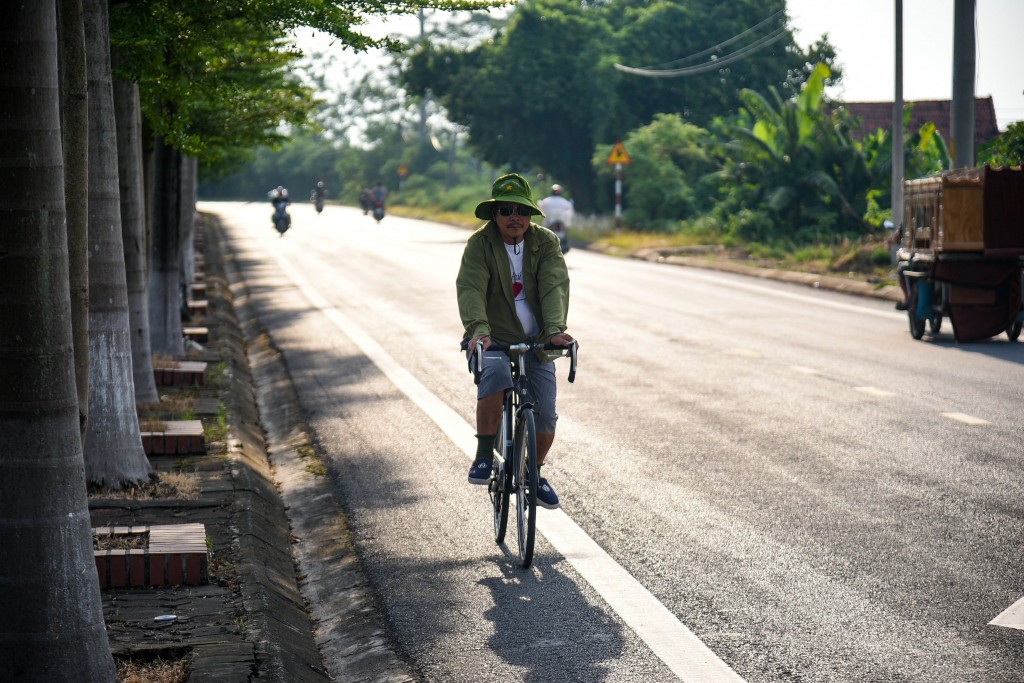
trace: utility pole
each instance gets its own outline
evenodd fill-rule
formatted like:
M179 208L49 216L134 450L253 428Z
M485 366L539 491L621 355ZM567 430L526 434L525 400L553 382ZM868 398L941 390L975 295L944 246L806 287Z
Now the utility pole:
M418 105L420 142L422 146L430 145L429 135L429 131L427 123L427 98L426 93L420 100ZM418 12L419 28L419 44L421 48L426 43L426 20L424 8L420 8Z
M954 168L974 167L975 97L975 80L976 58L975 28L976 0L955 0L954 6L953 65L951 119L951 150Z
M903 221L903 205L902 184L904 172L903 87L903 0L895 0L895 89L892 116L891 134L892 138L891 190L893 217L892 221L898 233Z

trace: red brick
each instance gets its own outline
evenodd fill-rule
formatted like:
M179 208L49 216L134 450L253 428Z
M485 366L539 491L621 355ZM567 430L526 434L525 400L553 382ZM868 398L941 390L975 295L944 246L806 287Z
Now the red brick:
M108 560L106 556L106 551L94 551L94 557L100 589L105 589L109 586L108 571Z
M192 553L185 556L185 561L186 583L189 585L199 585L203 583L201 555Z
M127 558L124 550L114 549L108 551L110 575L110 586L116 588L122 588L127 586Z
M129 585L133 587L142 587L146 585L145 578L145 551L140 549L129 550L128 562L129 578Z
M174 586L178 586L183 585L183 562L181 554L169 554L167 557L168 564L167 585Z
M149 585L157 587L161 587L165 585L165 572L164 563L166 556L162 554L149 554Z

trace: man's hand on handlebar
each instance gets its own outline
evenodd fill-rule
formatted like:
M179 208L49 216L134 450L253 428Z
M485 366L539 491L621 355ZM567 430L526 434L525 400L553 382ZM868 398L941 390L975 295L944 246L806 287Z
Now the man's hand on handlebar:
M578 348L578 342L566 332L560 332L562 333L557 333L550 338L549 343L554 345L567 347L575 341Z
M475 349L478 342L482 342L484 350L487 350L490 346L492 342L489 335L481 335L483 336L478 336L471 339L468 348L471 354Z

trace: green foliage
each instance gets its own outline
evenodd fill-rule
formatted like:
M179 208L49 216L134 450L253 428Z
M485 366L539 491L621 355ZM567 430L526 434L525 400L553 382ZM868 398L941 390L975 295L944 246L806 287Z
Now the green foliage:
M678 220L690 217L706 207L707 190L702 179L718 167L708 152L710 136L707 131L685 121L677 114L658 114L652 123L630 133L623 142L633 162L625 170L628 192L625 215L626 222L635 228L666 232L678 230ZM599 178L607 185L613 181L613 167L605 163L612 146L600 146L592 158L592 163ZM602 206L609 206L614 195L606 191L600 200Z
M469 51L426 45L410 60L401 82L412 94L436 93L452 120L468 126L470 144L480 157L498 168L523 171L538 167L550 174L564 179L576 201L587 206L594 196L589 160L611 96L611 66L605 50L610 41L610 32L600 13L572 0L535 0L519 5L501 34Z
M254 147L280 144L287 130L313 126L314 93L292 73L301 54L287 39L288 31L303 26L325 31L356 52L378 47L400 50L403 46L392 38L372 39L357 30L367 17L414 13L423 8L476 9L504 6L506 0L348 0L339 3L320 0L248 0L242 3L225 0L136 0L111 3L110 21L112 49L121 78L139 83L144 119L151 132L164 138L168 144L202 161L205 167L216 169L244 164Z
M723 165L718 177L722 184L724 210L751 209L762 215L760 219L732 223L738 238L757 241L787 239L798 243L833 240L865 233L867 228L862 219L871 178L863 158L848 136L842 118L828 116L823 110L823 89L829 68L819 64L798 97L784 101L772 87L768 97L747 89L740 93L743 109L739 124L726 125L723 130L733 138L717 150Z
M1004 133L980 149L978 154L980 163L995 166L1019 166L1024 165L1024 121L1019 121L1009 125Z
M612 68L614 63L637 65L655 64L697 53L740 33L784 7L783 0L738 0L732 3L616 0L581 3L576 0L528 0L518 5L505 28L488 41L466 50L424 44L413 54L402 74L402 85L415 95L438 94L451 120L467 127L474 152L498 168L525 171L532 168L564 180L581 211L593 210L601 202L591 158L597 145L625 137L626 132L650 122L657 113L675 113L699 123L732 111L738 102L736 91L747 86L785 85L804 68L808 57L797 48L788 33L772 47L712 73L687 78L657 79L623 75ZM835 54L825 44L817 46L832 60Z
M232 3L186 0L148 0L143 2L114 3L111 8L111 45L117 60L119 77L139 82L144 120L152 133L163 137L169 144L213 167L243 158L252 146L281 142L281 125L300 125L309 118L313 106L311 92L290 74L290 66L298 55L282 39L282 27L257 9L267 3L248 5L250 13L238 12Z
M884 220L892 218L891 176L892 172L892 131L881 129L864 137L858 146L872 178L872 189L868 192L865 219L869 224L880 225ZM910 179L925 177L950 169L951 163L948 148L932 122L926 122L916 131L910 130L910 120L912 105L908 104L904 109L904 177Z

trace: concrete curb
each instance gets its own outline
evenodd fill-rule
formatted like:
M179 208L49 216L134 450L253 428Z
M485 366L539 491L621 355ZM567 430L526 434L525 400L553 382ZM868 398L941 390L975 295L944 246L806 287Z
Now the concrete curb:
M229 323L220 328L216 342L227 365L223 395L233 438L229 443L230 467L235 496L232 508L233 535L238 555L238 575L245 615L246 640L252 643L250 656L255 656L254 674L261 679L302 683L330 680L312 636L312 626L295 577L295 565L289 550L290 531L286 509L278 494L256 403L246 346L236 307L236 288L228 283L223 303ZM230 267L223 253L222 242L218 233L217 239L207 241L208 262L212 276L228 278ZM215 224L207 229L217 233Z
M217 225L215 231L232 293L242 336L248 343L248 359L273 476L291 528L291 543L287 537L278 548L291 548L302 594L312 620L312 635L332 681L406 683L416 680L398 655L388 635L371 588L363 572L341 508L334 495L330 478L321 474L322 465L313 453L307 427L286 367L249 302L247 287L234 261L222 229ZM285 676L274 680L298 680ZM267 549L270 556L279 551Z
M684 255L673 250L643 249L629 254L628 258L672 265L728 272L742 275L803 285L818 289L824 289L894 302L903 300L903 294L899 287L890 285L878 286L874 284L850 278L751 266L732 261L717 260Z

